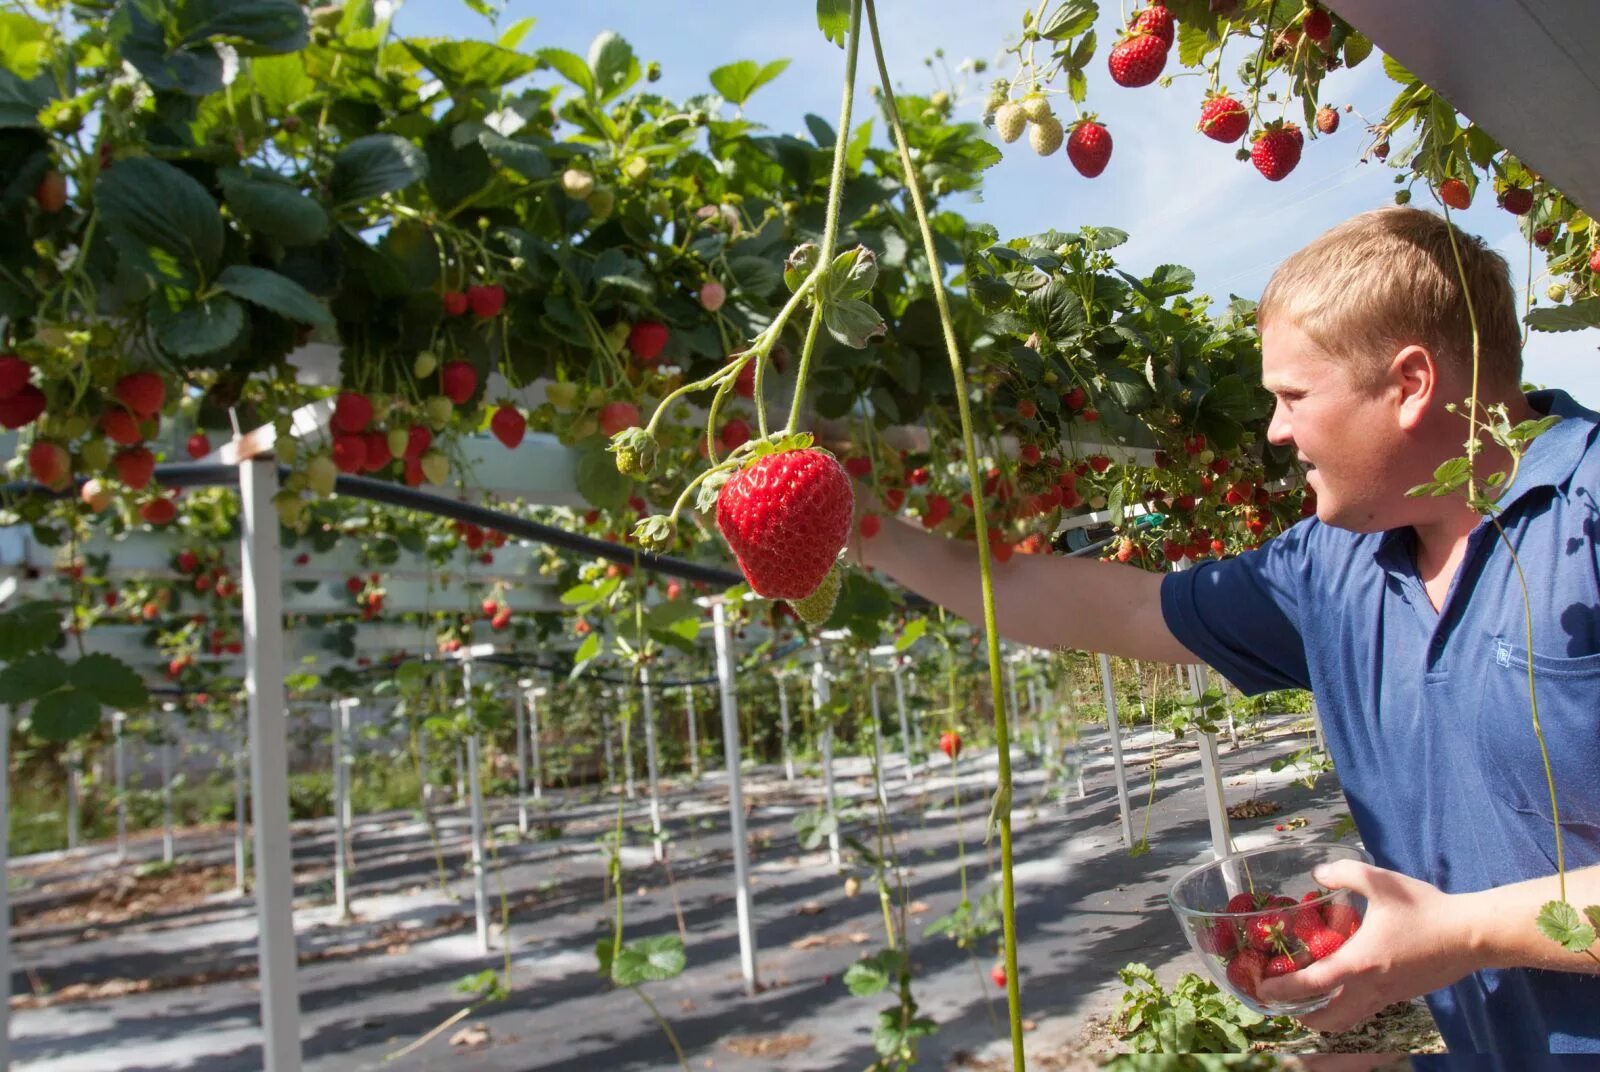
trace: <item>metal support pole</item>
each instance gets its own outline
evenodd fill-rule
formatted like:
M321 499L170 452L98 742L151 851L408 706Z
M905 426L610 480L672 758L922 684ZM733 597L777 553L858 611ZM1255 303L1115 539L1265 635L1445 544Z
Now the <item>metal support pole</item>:
M608 690L601 690L601 715L607 792L615 787L616 777L615 755L613 744L613 724L607 704L608 700Z
M1218 759L1215 734L1200 734L1198 743L1202 770L1202 777L1214 856L1219 860L1233 854L1229 832L1223 787ZM1207 672L1205 666L1189 665L1187 671L1192 692L1197 699L1205 693L1207 686Z
M255 900L259 922L258 949L264 1072L299 1072L301 1065L296 944L292 918L293 876L290 845L282 605L281 549L279 543L279 518L272 500L278 491L277 462L271 458L241 462L239 475L242 524L241 582L252 768L251 785L255 846Z
M926 757L928 753L924 746L922 734L922 717L920 712L912 715L911 725L914 741L914 755ZM915 675L907 674L908 683L907 688L909 692L915 693Z
M659 787L659 768L657 744L654 722L653 695L647 667L640 667L640 680L642 699L642 713L646 742L647 771L650 813L655 858L659 863L665 856Z
M162 781L163 839L163 862L169 864L174 862L175 856L172 794L171 790L172 772L171 743L164 739L159 748L160 769Z
M694 686L684 686L684 695L691 770L693 778L697 780L702 776L701 760L698 739L697 715L694 702Z
M905 769L905 779L908 784L914 781L914 756L911 735L909 727L903 669L897 659L893 673L893 678Z
M483 803L479 775L479 735L474 727L466 739L467 763L467 775L470 799L471 862L473 881L476 932L481 952L490 952L487 886L486 882ZM468 717L472 720L472 662L465 658L462 662L464 695Z
M1029 701L1029 709L1032 720L1032 733L1033 749L1036 755L1042 755L1043 751L1042 724L1039 708L1039 694L1037 678L1031 676L1027 682L1027 690Z
M1328 753L1319 706L1313 694L1311 711L1317 746L1318 750L1325 755Z
M348 890L348 862L346 854L346 833L344 804L347 791L344 749L344 741L348 715L348 706L344 700L335 700L330 706L334 802L333 807L334 861L334 896L336 912L341 920L350 918Z
M539 690L533 690L528 693L527 704L533 785L533 798L537 800L542 799L542 765L540 748L541 744L540 738L541 734L538 713Z
M3 714L0 718L0 1070L10 1069L9 1010L11 991L10 985L13 967L10 938L11 914L9 902L9 736L12 723L12 707L4 704L0 709Z
M841 843L837 825L837 814L833 766L833 736L831 719L824 711L829 701L830 692L826 673L819 657L812 665L812 692L814 709L821 724L819 739L824 777L825 805L827 815L834 820L834 828L828 836L830 861L837 868L841 863Z
M69 852L77 849L80 840L81 828L81 816L80 805L82 752L77 744L69 746L68 753L67 780L67 828L66 832L67 848Z
M876 792L884 812L888 811L888 802L883 773L883 756L880 703L879 698L878 683L869 666L868 670L870 683L869 687L871 716L873 721L873 742Z
M786 781L793 782L795 773L791 742L791 726L786 684L786 677L782 674L777 674L777 680L779 703L782 752Z
M636 800L635 766L633 742L631 734L621 740L624 754L623 758L626 800ZM620 687L614 694L620 703L624 702L625 693Z
M738 716L734 687L732 645L723 604L719 599L713 605L717 669L722 713L725 760L729 782L729 811L736 886L735 896L741 963L747 993L753 995L758 989L755 937L752 922L747 839L741 778L741 757Z
M247 715L241 715L235 738L234 758L234 805L235 811L234 834L235 896L242 897L246 894L248 861L246 814L246 754L248 742Z
M116 863L120 865L127 860L127 808L124 728L125 714L119 711L113 714L114 748L114 783L116 798L117 828L117 850Z
M1230 691L1225 683L1221 690L1226 714L1226 719L1231 748L1236 751L1239 747L1239 742L1235 720L1231 705Z
M527 799L528 795L527 774L527 736L524 718L525 708L527 704L525 685L520 683L514 694L514 708L513 713L515 726L518 815L519 837L526 839L529 828Z
M1110 660L1108 654L1100 653L1099 659L1118 796L1122 834L1125 846L1132 847L1131 818L1128 788L1120 737L1120 726Z
M456 758L457 775L456 780L455 798L457 805L467 795L466 784L466 748L463 742L457 741Z

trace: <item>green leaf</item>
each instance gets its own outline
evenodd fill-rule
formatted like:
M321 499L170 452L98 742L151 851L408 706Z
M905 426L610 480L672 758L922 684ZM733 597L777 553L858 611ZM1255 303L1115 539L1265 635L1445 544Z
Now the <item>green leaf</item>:
M736 289L753 298L760 299L772 293L778 286L784 272L771 260L760 256L746 254L732 258L727 262L730 279Z
M176 357L199 357L218 352L233 343L242 331L245 323L245 310L235 299L225 294L215 296L202 302L186 303L175 308L157 303L152 305L149 317L164 350Z
M330 312L297 282L268 269L242 265L229 265L218 277L218 286L228 293L273 312L289 320L304 324L328 326L334 322Z
M1093 26L1098 16L1098 6L1091 0L1067 0L1038 30L1039 34L1047 40L1062 41L1075 37Z
M193 265L203 275L210 276L221 256L224 241L223 224L216 202L200 183L173 165L151 157L134 157L101 172L94 186L94 198L104 223L137 243L157 248Z
M763 66L751 60L743 60L714 69L710 74L710 82L720 95L732 104L742 107L757 89L778 77L789 65L789 59L779 59Z
M1541 933L1571 953L1584 953L1596 942L1596 927L1586 922L1572 905L1564 901L1550 901L1543 906L1536 921Z
M540 148L530 143L515 140L490 131L486 131L478 137L480 146L499 164L512 170L525 177L536 181L548 178L552 171L549 159Z
M1082 299L1072 286L1060 279L1054 279L1049 284L1030 293L1027 300L1027 311L1030 325L1052 340L1062 342L1074 337L1088 325Z
M1176 40L1179 62L1182 67L1195 67L1200 65L1202 60L1215 44L1212 35L1202 26L1189 22L1179 22Z
M1383 69L1386 75L1393 81L1402 85L1409 85L1419 81L1414 75L1390 55L1385 53L1382 60Z
M564 605L575 606L589 604L597 601L601 596L593 584L581 583L568 589L561 594L560 600Z
M39 600L32 600L0 612L0 663L10 663L29 653L53 646L61 634L61 604Z
M125 710L137 709L146 705L149 700L148 692L143 681L131 667L110 655L102 653L92 653L79 658L71 667L71 674L74 685L91 696L103 706Z
M305 12L295 0L191 0L178 6L183 32L179 47L200 46L217 39L225 40L242 56L284 54L299 51L309 43L309 29Z
M1600 932L1600 905L1592 905L1583 908L1583 914L1590 925Z
M1600 326L1600 297L1588 297L1569 304L1533 310L1526 315L1525 322L1534 330L1553 332L1571 331Z
M401 43L419 62L436 76L453 97L475 90L498 88L534 72L538 65L537 58L519 53L509 48L481 41L408 39Z
M574 654L574 673L590 661L598 657L601 653L602 641L600 632L590 632Z
M662 935L636 940L624 945L611 965L611 978L617 985L632 987L647 982L667 980L681 974L686 966L686 953L681 939L675 935Z
M850 26L851 5L850 0L817 0L817 23L826 40L830 41L843 48L847 42Z
M894 647L897 652L904 652L923 637L926 631L927 625L927 619L919 618L910 622L895 641Z
M281 244L290 246L315 244L328 236L329 218L323 206L293 186L274 177L264 178L237 168L221 170L219 177L227 206L233 215L249 229L265 234Z
M515 49L533 28L536 23L536 19L532 17L525 17L503 31L496 42L502 47L508 49Z
M1343 47L1344 59L1346 68L1354 68L1370 56L1373 49L1373 44L1367 37L1355 32L1351 32L1346 36Z
M884 950L853 964L844 973L843 982L855 997L868 997L879 993L888 988L905 969L905 956L900 950Z
M11 662L0 670L0 704L15 705L37 700L50 693L69 685L71 674L68 665L55 654L48 652L37 652Z
M824 808L819 808L797 814L791 823L801 847L809 851L817 848L823 840L838 831L838 819Z
M632 48L624 38L612 31L605 31L597 36L591 44L588 57L588 65L593 72L596 95L601 102L609 101L624 92L641 77L641 68Z
M616 950L616 938L612 935L602 936L597 940L595 949L599 972L602 976L610 977L612 972L613 956Z
M84 691L68 687L49 693L35 702L31 712L33 732L47 740L64 741L88 734L98 726L101 716L101 706L92 695Z
M615 457L607 450L608 443L603 437L595 436L576 445L575 480L577 489L591 505L604 510L619 510L626 504L633 491L633 482L617 470Z
M595 89L594 78L586 62L580 57L570 51L554 48L540 49L536 54L538 60L554 70L583 91L586 95L593 96Z
M249 69L250 78L270 114L286 114L318 92L317 84L307 72L303 57L287 55L258 58L252 62Z
M828 302L822 307L824 323L834 338L844 345L857 349L864 349L872 339L884 336L888 330L883 318L872 305L858 299Z
M340 206L352 205L405 189L427 176L427 162L424 152L410 141L393 134L372 134L354 140L336 155L330 183L334 202Z
M38 114L53 97L53 84L49 73L39 75L29 80L25 80L12 70L0 67L0 128L25 129L39 129Z

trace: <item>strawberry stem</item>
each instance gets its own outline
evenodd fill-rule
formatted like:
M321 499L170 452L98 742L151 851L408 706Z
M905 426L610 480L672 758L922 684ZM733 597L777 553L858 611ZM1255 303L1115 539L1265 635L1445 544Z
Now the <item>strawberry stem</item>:
M982 482L965 373L918 174L912 160L880 40L873 0L864 0L883 97L883 107L893 131L898 155L918 222L951 369L960 418L965 457L973 500L992 705L998 754L997 823L1000 833L1006 983L1014 1070L1022 1072L1026 1069L1017 953L1011 816L1009 804L1012 785L1009 736L1002 685L1002 664Z

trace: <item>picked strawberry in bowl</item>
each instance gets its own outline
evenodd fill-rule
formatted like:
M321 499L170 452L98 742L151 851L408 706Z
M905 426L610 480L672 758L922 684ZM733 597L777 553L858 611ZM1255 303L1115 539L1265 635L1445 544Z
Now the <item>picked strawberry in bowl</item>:
M1289 974L1334 954L1358 930L1366 910L1366 899L1347 890L1329 890L1317 884L1312 875L1317 866L1346 858L1371 863L1370 857L1359 848L1331 843L1314 843L1298 846L1275 846L1235 855L1196 867L1177 879L1169 894L1169 902L1192 948L1212 979L1246 1006L1265 1015L1303 1015L1328 1006L1338 989L1294 1003L1266 1002L1257 994L1261 981Z

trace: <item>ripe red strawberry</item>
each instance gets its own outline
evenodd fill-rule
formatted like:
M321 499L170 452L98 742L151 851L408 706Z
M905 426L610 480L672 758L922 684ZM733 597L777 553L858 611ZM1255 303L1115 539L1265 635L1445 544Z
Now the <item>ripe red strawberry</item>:
M1136 14L1132 22L1132 32L1149 34L1161 40L1165 47L1169 47L1173 44L1175 32L1173 16L1161 3L1156 3Z
M1452 178L1444 180L1440 185L1438 192L1441 200L1452 209L1465 210L1470 207L1472 195L1465 182L1459 179Z
M504 307L506 299L504 288L496 284L469 287L466 293L468 304L474 316L479 319L490 319L500 314Z
M49 487L55 487L64 482L70 472L70 457L67 452L60 444L46 440L36 440L29 449L26 458L29 470L36 481Z
M1588 262L1590 270L1596 273L1600 273L1600 247L1596 247L1591 253Z
M873 467L871 459L863 456L853 456L844 460L844 468L850 476L860 479L864 478L871 474Z
M177 509L173 499L163 496L159 496L142 504L139 509L139 514L142 520L153 526L163 526L170 523L176 518Z
M211 445L208 437L205 433L197 432L188 439L186 445L186 451L191 459L200 459L211 452Z
M741 397L748 399L754 399L756 366L754 360L744 366L737 375L735 385L735 391Z
M370 423L373 415L373 407L371 401L364 394L352 392L343 392L337 398L331 422L337 432L355 433L364 431Z
M366 442L364 436L351 434L338 434L333 437L331 454L334 464L341 473L354 474L360 472L366 462Z
M651 321L640 321L631 327L628 337L628 345L631 352L640 363L648 366L654 364L659 358L668 341L669 331L664 325Z
M1328 929L1345 938L1353 936L1360 927L1361 917L1354 907L1346 903L1335 901L1323 907L1323 916Z
M450 317L457 317L466 313L470 305L467 295L463 292L451 290L443 293L442 300L445 314Z
M463 405L477 389L478 380L476 371L470 363L460 360L455 360L443 364L440 373L441 392L457 405Z
M1267 913L1253 917L1246 923L1246 936L1252 948L1264 953L1282 951L1289 944L1291 921L1285 913L1280 911Z
M929 496L922 518L922 522L925 528L930 529L934 528L945 520L950 514L952 507L948 498L942 495L935 494Z
M1038 446L1034 444L1024 444L1019 451L1020 457L1023 462L1030 465L1037 464L1040 460L1041 456L1041 452Z
M954 730L942 732L939 742L939 748L947 757L953 761L957 759L962 749L962 739L960 733Z
M626 402L614 401L601 406L598 416L598 422L601 432L608 437L612 436L626 428L642 426L638 407Z
M148 485L153 476L155 462L154 455L145 447L132 447L118 452L114 457L113 463L120 480L129 487L139 491Z
M1202 107L1197 127L1208 138L1225 143L1236 141L1244 135L1249 125L1249 115L1241 103L1228 95L1216 95L1207 99Z
M1553 228L1546 226L1535 230L1532 237L1535 243L1542 248L1547 246L1554 240L1555 232Z
M1518 216L1526 215L1533 207L1533 195L1531 190L1519 187L1508 187L1500 199L1501 206L1507 211Z
M921 486L926 484L931 476L925 467L918 467L911 470L908 476L909 482L914 486Z
M1002 964L996 964L991 970L991 978L997 987L1004 989L1007 985L1008 981L1008 977L1006 967Z
M1227 958L1233 955L1238 947L1238 934L1231 921L1220 919L1209 921L1202 921L1196 925L1196 941L1202 951Z
M1295 972L1303 965L1299 962L1300 958L1290 954L1281 953L1271 957L1266 963L1263 974L1265 978L1275 978Z
M881 532L882 520L877 514L866 514L862 518L859 525L859 530L862 537L866 539L872 539Z
M1136 33L1123 39L1109 51L1108 63L1111 76L1116 83L1125 87L1136 88L1151 84L1160 76L1168 55L1168 45L1159 37L1146 33Z
M1318 131L1325 135L1330 135L1338 130L1340 119L1338 111L1330 106L1324 105L1316 113L1315 120Z
M885 490L882 496L883 503L891 512L898 512L904 505L906 493L902 488L890 488Z
M738 418L732 418L724 424L719 436L722 448L726 452L731 452L749 441L751 433L747 422Z
M1303 136L1298 127L1291 124L1271 126L1257 134L1251 149L1251 160L1259 172L1270 181L1279 181L1288 175L1298 163L1302 152Z
M1265 976L1266 958L1254 950L1247 948L1242 950L1229 962L1226 972L1226 978L1236 991L1254 999L1260 981Z
M1074 386L1062 395L1061 401L1070 411L1077 412L1082 410L1087 401L1087 394L1081 386Z
M1097 454L1090 457L1088 461L1090 468L1096 473L1104 473L1109 467L1111 460L1108 456Z
M32 366L16 355L8 353L0 356L0 400L7 400L13 398L25 387L29 385Z
M138 419L127 410L113 405L101 417L101 427L106 437L121 446L131 446L139 444L144 438L140 430Z
M730 546L754 592L766 598L798 600L812 594L829 571L848 538L853 514L853 494L848 476L832 456L814 447L766 455L732 475L719 493L716 509L717 525Z
M1066 144L1067 155L1076 170L1085 177L1093 178L1098 176L1105 170L1110 158L1113 145L1111 136L1105 127L1096 121L1085 120L1074 124Z
M35 190L35 199L43 213L51 215L58 213L64 208L67 198L67 185L64 176L52 168L43 175Z
M124 375L113 388L113 396L141 420L147 419L159 413L165 401L165 385L158 374L147 370Z
M184 574L192 574L199 570L200 562L199 556L193 550L185 549L178 554L176 564L179 571Z
M1017 403L1017 412L1019 417L1024 420L1031 420L1037 415L1037 406L1032 400L1024 399Z
M526 419L517 407L508 403L497 408L490 421L490 432L508 449L515 449L524 441L527 425Z
M432 432L427 427L420 425L413 425L407 431L407 441L403 456L408 461L418 461L428 450L432 444Z
M512 613L509 606L502 606L499 611L494 614L490 621L491 626L495 631L500 631L506 628L510 623L512 617Z
M367 431L362 437L365 447L363 470L367 472L379 472L392 462L393 455L388 443L387 434L375 429Z
M1322 960L1338 950L1346 941L1345 937L1329 928L1324 928L1314 932L1308 937L1304 939L1307 952L1313 961Z
M1305 37L1313 41L1324 41L1330 36L1332 28L1331 16L1325 9L1313 6L1306 9L1301 24L1301 29Z

